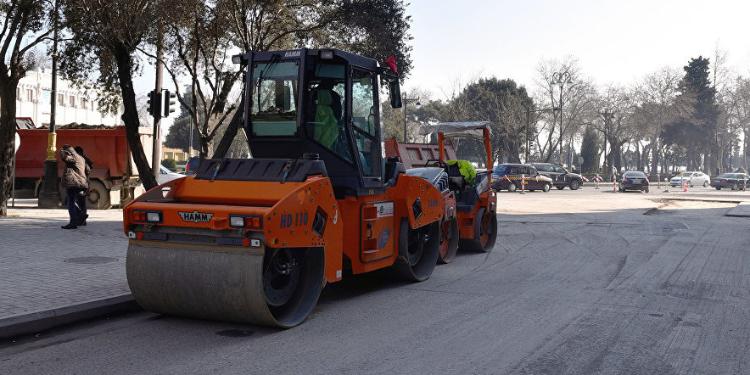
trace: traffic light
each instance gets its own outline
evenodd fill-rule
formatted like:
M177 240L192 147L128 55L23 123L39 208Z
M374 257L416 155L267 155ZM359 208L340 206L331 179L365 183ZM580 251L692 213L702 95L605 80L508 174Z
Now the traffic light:
M152 91L148 93L148 98L147 102L148 108L148 112L151 116L156 117L158 116L161 117L162 105L162 97L161 92Z
M176 110L176 94L172 93L168 90L164 90L163 94L164 96L164 108L162 117L167 117Z

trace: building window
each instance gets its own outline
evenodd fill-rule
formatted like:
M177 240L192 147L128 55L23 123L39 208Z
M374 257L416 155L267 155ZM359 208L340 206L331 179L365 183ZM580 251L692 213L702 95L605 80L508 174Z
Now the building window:
M64 95L62 94L58 94L57 97L57 104L60 106L65 106Z
M82 109L87 110L89 109L89 100L86 98L82 98L81 101L81 105Z
M41 95L41 103L45 104L49 104L51 103L50 100L51 94L50 90L46 89L43 89Z
M26 95L27 101L32 102L34 102L34 91L31 89L26 89Z
M75 96L72 96L72 94L69 98L69 106L73 108L77 107L76 106L76 103Z
M21 88L17 88L16 92L16 96L18 101L22 101L21 90Z

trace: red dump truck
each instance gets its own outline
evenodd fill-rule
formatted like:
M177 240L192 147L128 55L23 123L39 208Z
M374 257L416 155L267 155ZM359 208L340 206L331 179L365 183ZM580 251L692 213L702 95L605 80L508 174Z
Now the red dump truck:
M90 192L88 202L90 208L106 209L116 205L122 205L133 199L140 184L138 173L131 156L131 152L127 142L124 126L111 127L101 126L71 125L59 127L56 131L57 137L56 146L58 150L65 144L82 147L94 164L90 178ZM15 171L17 196L38 196L44 174L44 162L46 158L48 129L38 128L34 129L17 129L21 141L16 156L16 167ZM141 128L141 140L147 157L151 158L152 137L147 128ZM62 176L65 165L58 156L58 176ZM64 198L65 193L59 195Z

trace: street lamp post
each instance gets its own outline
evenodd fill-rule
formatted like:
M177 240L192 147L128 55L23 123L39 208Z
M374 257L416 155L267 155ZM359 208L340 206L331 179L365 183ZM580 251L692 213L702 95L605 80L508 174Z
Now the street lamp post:
M560 127L559 150L559 157L558 155L559 162L562 166L563 138L563 93L565 84L573 83L571 75L567 70L560 72L554 72L552 75L551 84L555 84L559 86L560 92L559 100L558 105L560 117Z
M405 94L402 100L403 104L404 122L404 127L403 132L404 130L403 141L404 143L408 143L407 118L407 110L408 104L409 102L413 102L418 106L422 105L421 104L418 97L416 98L407 98Z
M44 175L41 189L38 198L38 208L54 208L58 207L60 200L58 189L57 160L56 157L56 120L57 82L58 42L58 23L59 1L55 1L54 7L53 24L52 69L51 76L50 107L50 115L48 139L47 153L47 157L44 164Z
M526 111L527 117L527 123L525 132L526 138L526 143L525 162L529 164L530 154L531 142L530 138L531 118L531 113L540 113L550 111L554 114L559 109L556 107L536 109L531 109L527 107Z

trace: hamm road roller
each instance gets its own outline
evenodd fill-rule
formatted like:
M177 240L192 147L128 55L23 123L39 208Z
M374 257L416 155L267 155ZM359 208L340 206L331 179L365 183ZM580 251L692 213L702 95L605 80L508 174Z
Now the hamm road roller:
M207 159L201 162L196 174L155 187L124 208L124 229L129 238L126 267L128 284L136 301L146 310L171 315L290 328L302 322L311 313L325 284L339 282L344 274L358 274L389 268L395 276L418 282L428 278L436 266L440 239L440 221L444 210L441 192L423 178L405 175L403 165L395 160L384 160L381 149L379 84L387 83L392 107L401 107L397 70L393 62L382 66L376 60L333 49L302 49L270 52L250 52L233 58L245 67L242 107L244 127L252 157L247 159Z
M428 180L444 194L445 213L441 223L441 242L439 256L439 263L448 263L453 260L459 247L463 250L486 252L491 251L495 243L497 234L496 203L496 195L491 186L492 151L490 122L485 121L471 121L467 122L445 122L432 125L426 129L437 137L437 144L399 143L394 139L386 140L386 156L396 157L409 167L405 172L409 175L419 176Z

